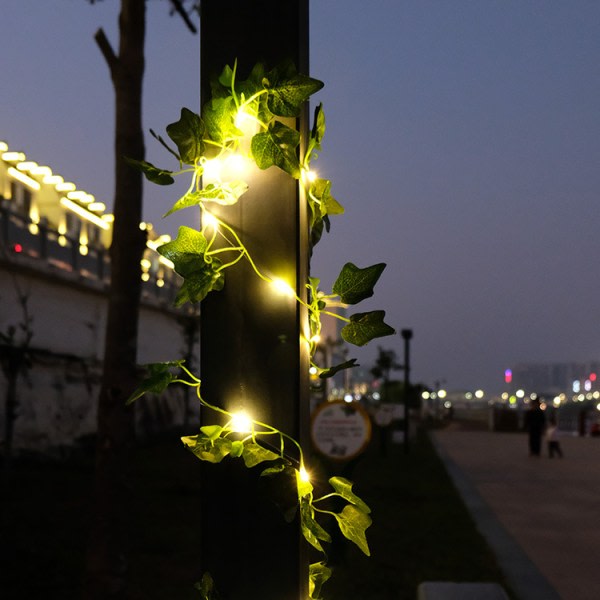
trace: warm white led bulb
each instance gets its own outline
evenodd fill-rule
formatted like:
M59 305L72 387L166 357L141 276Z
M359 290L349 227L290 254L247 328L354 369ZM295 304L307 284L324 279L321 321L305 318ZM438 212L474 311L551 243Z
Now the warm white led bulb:
M223 160L216 158L205 161L203 168L203 179L210 181L214 181L220 179L223 166Z
M232 176L238 176L243 173L244 173L248 166L248 161L242 154L236 153L231 153L225 160L225 166L228 172Z
M215 231L219 228L219 223L216 217L212 214L208 212L204 212L202 216L202 223L203 227L212 227Z
M295 297L295 292L291 286L283 280L279 278L274 278L272 281L273 286L277 289L278 292L286 296Z
M309 482L310 480L310 476L304 466L301 466L299 470L300 479L304 482Z
M233 415L230 423L230 427L232 431L240 433L249 433L252 431L253 421L245 412L240 412Z
M238 110L234 120L235 127L241 131L244 136L252 137L258 130L259 124L256 116L247 110L248 106Z

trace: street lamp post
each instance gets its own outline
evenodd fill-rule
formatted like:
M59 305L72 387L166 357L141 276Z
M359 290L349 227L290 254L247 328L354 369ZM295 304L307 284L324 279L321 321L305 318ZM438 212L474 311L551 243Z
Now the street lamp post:
M251 168L243 179L250 185L241 203L211 206L211 212L235 228L245 249L265 271L282 278L290 285L294 295L281 295L257 275L251 261L241 260L227 270L225 288L201 302L201 355L202 397L230 411L248 410L255 420L268 423L303 443L308 439L309 415L308 344L302 342L306 337L306 282L308 278L308 226L307 205L299 182L280 169ZM276 504L286 505L297 498L283 495L272 478L264 477L236 461L223 461L216 470L210 463L202 463L203 492L200 507L202 515L201 568L211 574L223 598L253 597L263 600L302 599L308 597L309 555L298 526L289 527ZM211 98L211 79L219 77L225 65L236 66L241 80L260 62L268 69L291 61L301 73L308 73L308 0L201 0L201 84L202 106ZM306 141L308 128L307 108L291 125ZM268 560L268 576L260 577ZM290 481L289 490L294 491L294 481Z
M410 382L410 343L413 333L412 329L401 329L401 335L404 341L404 363L403 367L404 375L404 387L403 391L404 403L404 423L403 427L404 439L404 452L409 453L409 393L408 393Z

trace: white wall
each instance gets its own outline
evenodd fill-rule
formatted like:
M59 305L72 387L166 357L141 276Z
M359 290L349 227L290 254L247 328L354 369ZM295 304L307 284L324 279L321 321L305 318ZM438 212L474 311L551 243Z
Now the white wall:
M15 422L14 449L45 450L70 447L77 439L95 432L96 404L98 399L106 320L107 299L104 291L76 275L41 273L27 270L24 262L16 278L0 265L0 331L6 332L11 325L18 327L23 320L23 312L17 300L17 287L28 296L27 307L33 318L31 348L48 352L37 358L27 374L18 378L18 416ZM164 305L146 303L141 307L138 343L138 364L180 359L186 351L181 325L177 324L176 313ZM145 398L138 401L137 416L140 430L153 430L184 423L184 404L180 390L174 389L160 398ZM6 379L0 371L0 436L4 435ZM199 411L192 397L191 403L195 416ZM195 357L200 354L196 344Z

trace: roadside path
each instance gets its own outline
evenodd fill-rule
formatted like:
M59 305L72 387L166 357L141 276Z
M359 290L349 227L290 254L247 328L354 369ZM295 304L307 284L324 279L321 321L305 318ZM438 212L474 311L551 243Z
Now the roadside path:
M520 600L598 600L600 594L600 439L572 437L561 438L565 459L548 459L546 454L538 459L528 457L527 440L525 434L462 430L451 426L449 429L433 432L432 439L480 529L497 555L499 562Z

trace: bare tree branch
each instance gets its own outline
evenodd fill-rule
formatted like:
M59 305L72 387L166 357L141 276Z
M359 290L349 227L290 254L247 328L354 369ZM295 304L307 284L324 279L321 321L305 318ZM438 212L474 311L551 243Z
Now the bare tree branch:
M192 22L181 1L182 0L170 0L171 3L175 12L179 14L190 31L195 34L197 33L197 28Z
M112 74L118 63L118 59L111 45L102 28L99 28L96 33L94 37L98 46L106 61Z

